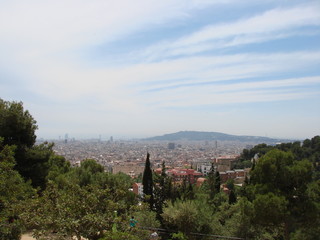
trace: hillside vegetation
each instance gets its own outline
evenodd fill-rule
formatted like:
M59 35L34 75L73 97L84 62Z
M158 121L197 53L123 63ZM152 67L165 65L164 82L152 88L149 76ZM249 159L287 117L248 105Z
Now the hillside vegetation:
M148 186L144 200L138 199L129 189L132 185L132 179L124 174L113 174L105 172L102 166L90 159L83 160L79 167L71 167L69 162L54 153L51 142L35 146L36 122L28 111L24 110L22 103L4 101L0 99L0 240L19 240L23 231L32 231L36 239L69 239L73 236L80 240L81 236L91 240L150 239L150 228L161 228L160 239L213 239L211 235L215 235L245 239L294 239L317 240L320 234L320 182L319 178L320 140L319 136L304 141L273 146L262 144L242 153L240 163L250 162L255 155L260 157L253 162L250 176L242 187L235 186L232 182L228 182L229 194L222 192L220 188L221 180L218 172L212 172L208 175L207 180L201 187L194 186L186 180L180 185L175 185L165 171L165 162L162 167L162 173L158 175L148 170L152 156L146 154L146 173L143 180ZM137 226L130 228L129 222L132 215L138 221Z

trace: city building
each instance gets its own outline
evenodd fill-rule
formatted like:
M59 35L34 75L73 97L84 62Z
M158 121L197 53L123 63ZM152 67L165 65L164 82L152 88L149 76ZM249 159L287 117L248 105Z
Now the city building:
M175 183L182 183L185 179L188 183L189 182L192 184L196 183L196 182L198 178L203 176L203 174L193 169L171 169L167 171L168 176L170 176Z
M133 183L133 193L134 193L139 196L142 197L143 195L143 184L141 183Z
M240 155L227 155L229 156L225 156L217 157L214 161L214 162L217 167L217 171L222 172L230 170L233 168L235 162L238 160L239 156Z
M235 170L231 170L223 172L219 172L220 174L221 182L223 183L230 179L237 180L237 182L244 182L246 175L246 171L243 169L239 169Z

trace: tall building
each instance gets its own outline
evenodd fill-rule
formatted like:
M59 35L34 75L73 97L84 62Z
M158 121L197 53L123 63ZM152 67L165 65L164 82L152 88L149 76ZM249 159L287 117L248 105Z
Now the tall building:
M169 143L168 144L168 149L173 150L175 149L175 143L171 143L173 142Z

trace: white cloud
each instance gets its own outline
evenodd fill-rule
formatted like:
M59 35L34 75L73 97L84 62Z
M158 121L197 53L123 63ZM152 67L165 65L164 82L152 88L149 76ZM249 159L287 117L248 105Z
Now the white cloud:
M213 85L191 86L178 89L152 93L153 97L152 100L157 107L181 107L202 106L209 105L207 106L220 105L225 106L226 104L241 103L277 102L279 101L303 99L319 96L320 91L312 88L320 84L320 76L315 77L312 77L277 80L257 82L248 82L232 84Z
M209 25L191 34L180 38L175 41L167 42L161 42L148 48L144 53L150 60L154 60L165 57L171 56L188 55L207 51L217 49L246 44L263 42L287 37L295 35L300 35L304 32L295 30L300 27L311 26L320 26L320 6L317 4L311 4L306 6L302 5L284 9L280 8L270 10L256 16L227 23Z
M203 85L204 83L225 82L240 80L244 78L258 78L274 74L280 74L312 66L317 66L320 62L320 52L295 52L294 53L262 54L250 54L226 55L211 57L197 57L154 63L131 65L127 67L94 69L79 65L73 65L56 62L49 64L47 60L43 65L38 64L39 69L34 69L33 75L40 81L29 82L28 89L38 95L46 94L46 97L58 102L78 102L82 104L91 104L80 99L94 99L93 109L106 112L127 112L142 114L156 106L186 106L204 105L210 103L221 104L233 102L228 94L219 93L225 91L240 91L257 88L262 89L276 87L319 84L319 77L289 79L283 80L246 83L238 83L230 85L220 84L220 86L212 85ZM259 102L263 100L262 95L256 94L251 94L250 98L246 98L246 94L239 93L239 100L242 96L245 102ZM218 100L208 100L213 93L220 95ZM290 95L291 99L303 96L295 93ZM282 100L279 94L273 97L273 101ZM270 100L272 93L267 92ZM158 89L165 89L162 91L153 91Z
M173 87L182 84L194 84L206 82L234 80L244 78L267 76L271 74L301 70L305 67L316 66L320 61L320 55L318 51L310 52L304 52L279 53L261 54L247 54L225 55L206 57L192 57L147 64L134 65L126 69L122 69L123 79L133 80L135 82L147 82L152 86L146 89ZM164 79L170 79L170 81L160 81ZM141 76L139 72L143 73Z

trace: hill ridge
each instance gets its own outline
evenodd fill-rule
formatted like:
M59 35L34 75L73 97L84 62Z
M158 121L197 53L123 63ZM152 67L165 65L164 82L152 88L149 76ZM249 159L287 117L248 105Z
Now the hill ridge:
M143 139L143 140L154 141L180 141L184 140L189 141L233 141L252 142L260 142L271 143L286 142L290 142L293 140L272 138L259 136L239 135L235 135L218 132L193 131L180 131L173 133L165 134L161 136L157 136Z

